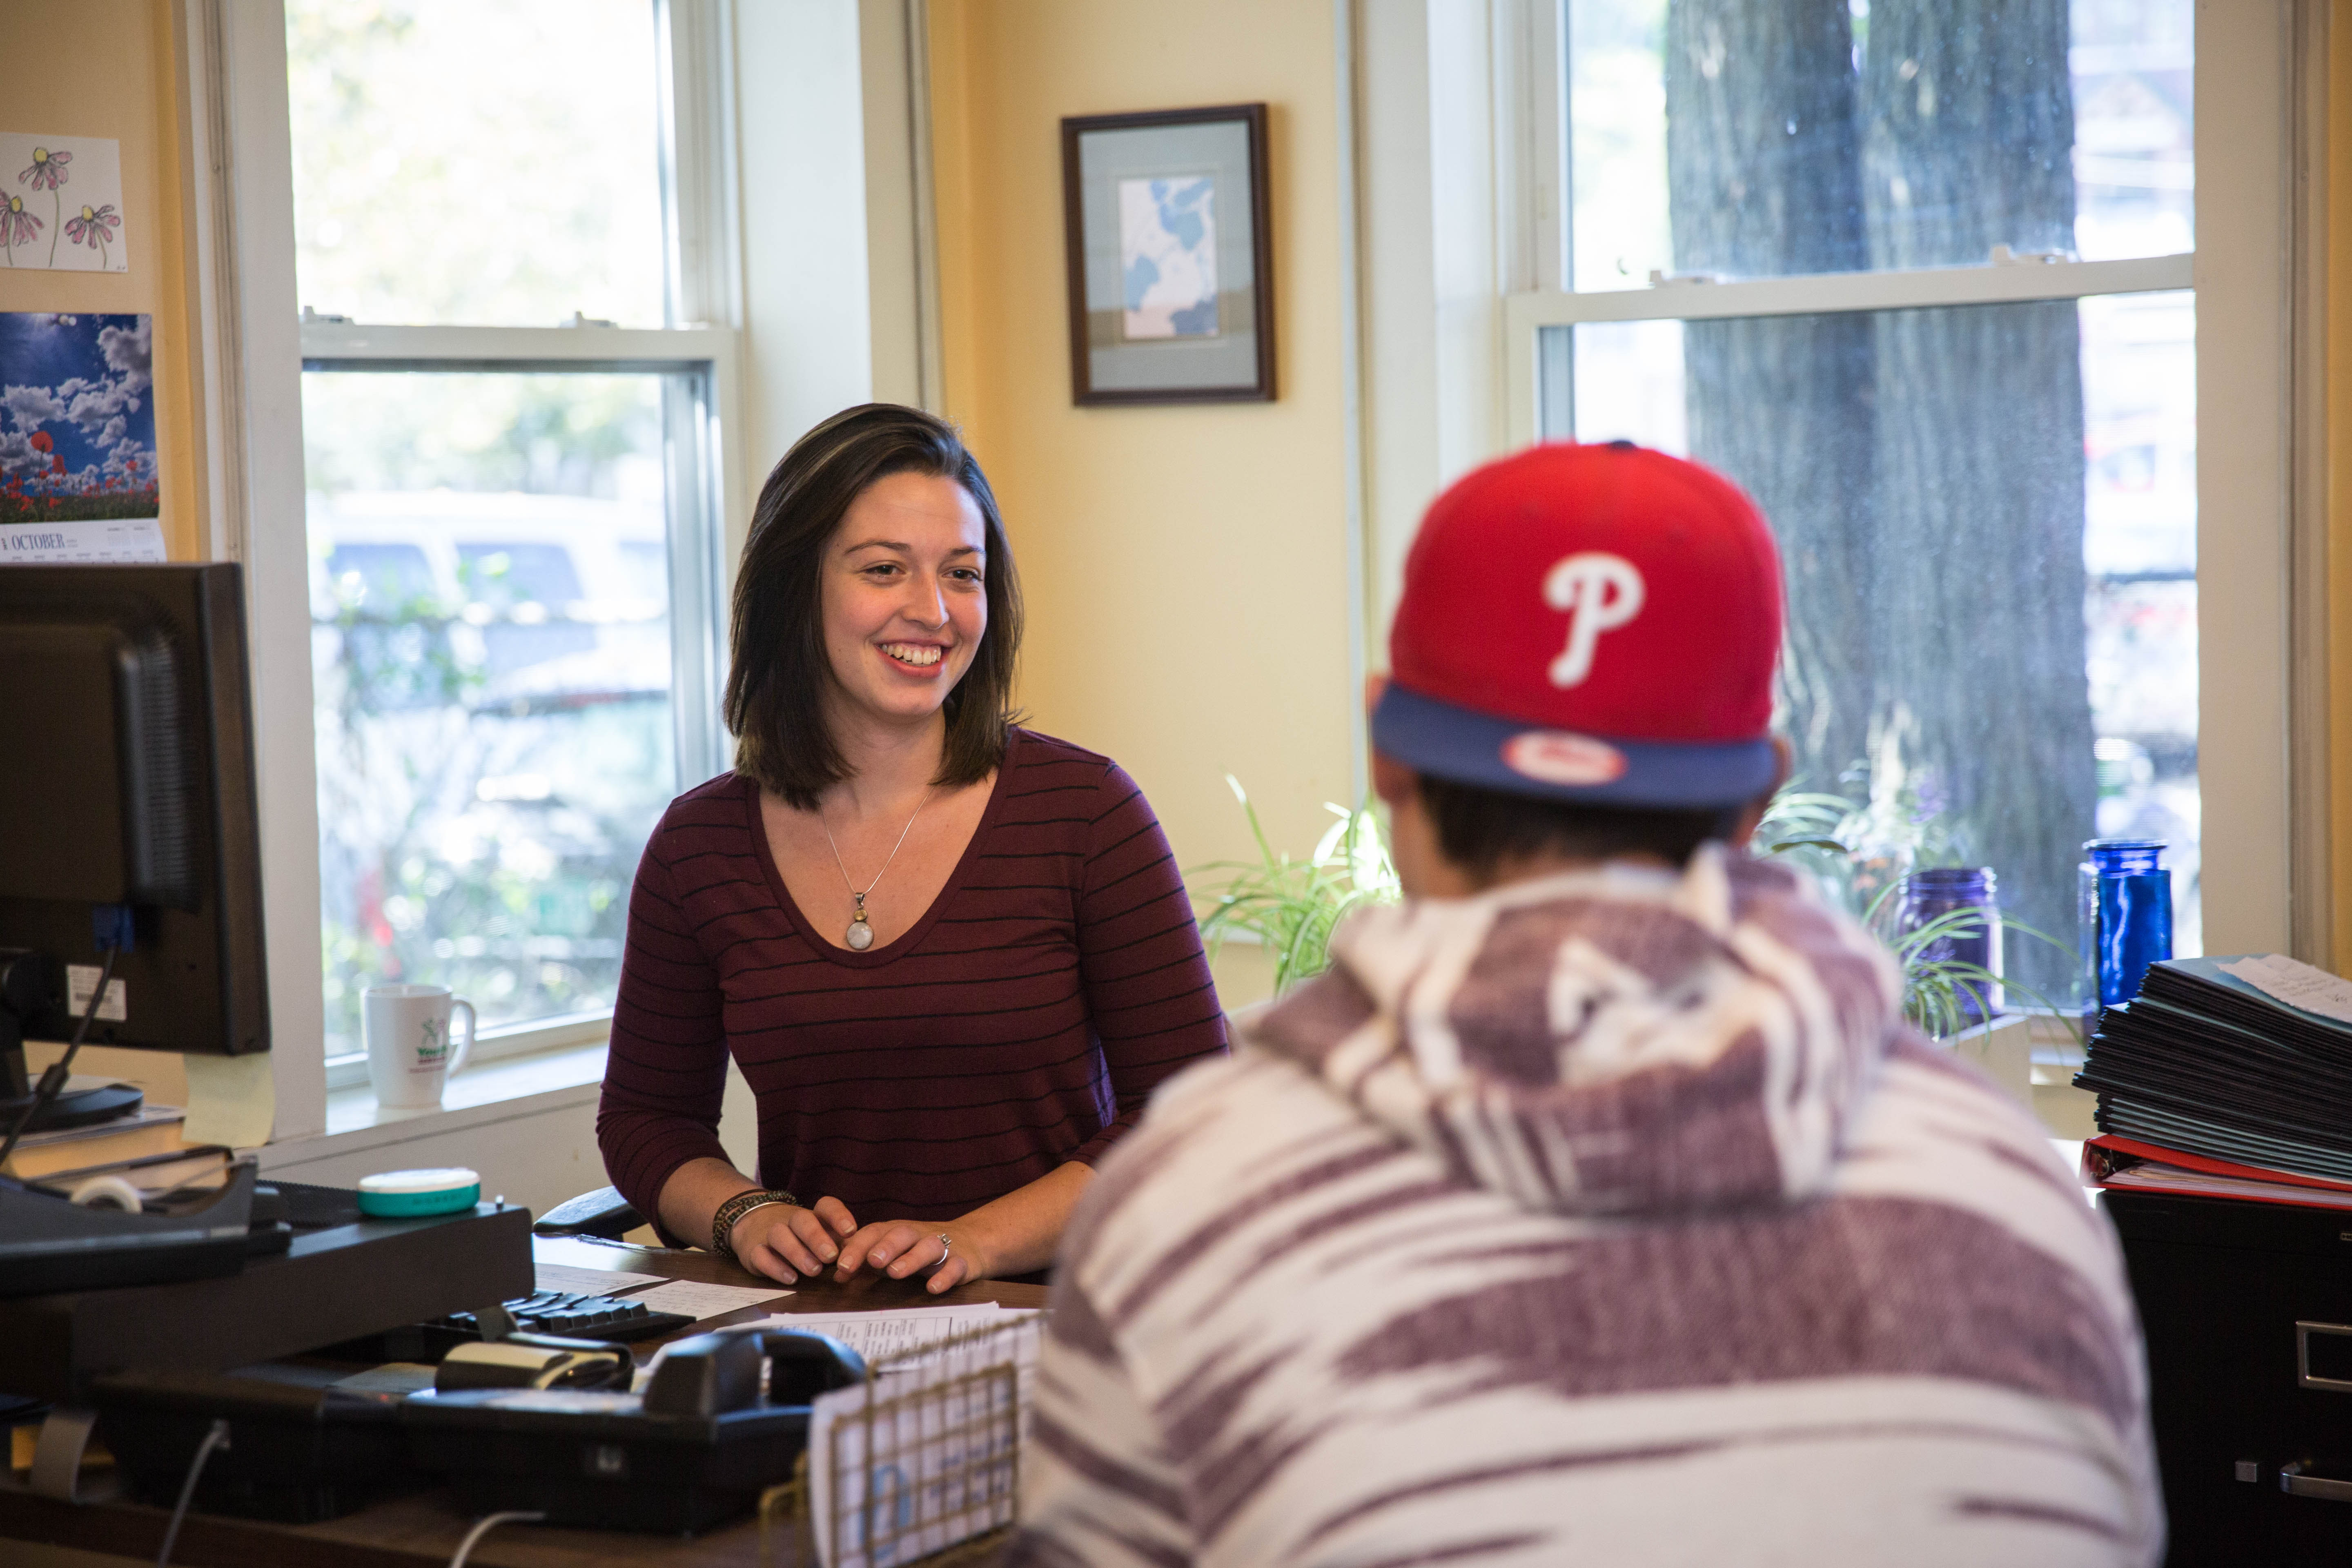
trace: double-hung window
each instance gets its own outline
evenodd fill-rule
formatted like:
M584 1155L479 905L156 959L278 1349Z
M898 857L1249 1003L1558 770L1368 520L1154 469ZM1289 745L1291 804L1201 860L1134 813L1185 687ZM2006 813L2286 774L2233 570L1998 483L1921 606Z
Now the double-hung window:
M327 1062L330 1087L364 1078L361 990L391 980L446 984L478 1006L486 1056L594 1035L614 1000L630 882L646 836L670 797L723 765L713 688L719 668L719 416L732 382L731 339L691 286L692 236L712 221L681 197L670 7L650 0L286 0L297 250Z
M1559 286L1510 300L1511 413L1517 438L1634 439L1717 466L1757 498L1781 540L1790 618L1780 705L1803 787L1847 801L1840 831L1869 877L1937 861L1991 866L2008 915L2073 945L2081 843L2096 836L2165 839L2175 879L2175 952L2200 952L2192 5L2173 0L1567 0ZM2062 999L2075 978L2066 952L2011 936L2011 971Z

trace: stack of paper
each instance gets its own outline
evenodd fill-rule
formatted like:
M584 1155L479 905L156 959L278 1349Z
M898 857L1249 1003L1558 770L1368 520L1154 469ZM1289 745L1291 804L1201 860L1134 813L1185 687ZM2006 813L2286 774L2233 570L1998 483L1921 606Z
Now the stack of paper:
M769 1320L778 1327L816 1328L860 1347L865 1354L888 1356L869 1384L821 1395L812 1411L809 1438L809 1495L818 1561L831 1568L875 1568L913 1561L1013 1522L1021 1446L1027 1436L1044 1314L986 1306L857 1314L792 1315Z
M887 1359L939 1343L998 1320L1002 1309L993 1301L975 1304L831 1313L791 1313L772 1315L760 1322L762 1329L793 1330L827 1334L858 1352L870 1367L879 1367Z
M2239 958L2173 960L2151 967L2137 999L2103 1013L2077 1084L2098 1092L2096 1121L2101 1131L2155 1148L2269 1172L2352 1184L2352 983L2290 959L2270 953Z
M137 1110L117 1119L81 1127L26 1133L0 1172L25 1180L45 1178L60 1172L87 1170L148 1155L178 1152L184 1145L182 1136L184 1110L175 1107L143 1104ZM68 1087L100 1086L113 1080L73 1076Z

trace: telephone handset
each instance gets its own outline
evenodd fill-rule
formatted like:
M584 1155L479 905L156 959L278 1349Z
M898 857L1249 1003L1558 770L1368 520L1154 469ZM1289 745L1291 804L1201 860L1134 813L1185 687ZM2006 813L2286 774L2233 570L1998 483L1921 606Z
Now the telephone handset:
M671 1343L636 1392L551 1386L433 1390L410 1396L400 1408L415 1465L446 1475L464 1507L478 1512L521 1509L544 1512L549 1523L690 1533L749 1510L763 1489L788 1479L804 1446L811 1402L820 1393L865 1382L868 1371L859 1352L827 1335L765 1327L706 1333Z
M868 1370L859 1352L830 1336L799 1330L717 1331L673 1342L654 1367L644 1395L647 1414L709 1416L751 1406L763 1398L769 1405L805 1408L818 1394L865 1381Z

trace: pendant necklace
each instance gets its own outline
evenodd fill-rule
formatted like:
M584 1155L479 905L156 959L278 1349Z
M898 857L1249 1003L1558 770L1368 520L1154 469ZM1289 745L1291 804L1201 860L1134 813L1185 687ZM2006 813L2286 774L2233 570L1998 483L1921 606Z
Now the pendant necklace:
M851 950L862 952L872 946L876 937L866 910L866 900L895 858L916 820L936 793L935 784L920 802L880 871L863 892L856 889L841 858L838 848L820 810L820 826L825 834L845 882L856 903L856 912L845 933L845 942Z

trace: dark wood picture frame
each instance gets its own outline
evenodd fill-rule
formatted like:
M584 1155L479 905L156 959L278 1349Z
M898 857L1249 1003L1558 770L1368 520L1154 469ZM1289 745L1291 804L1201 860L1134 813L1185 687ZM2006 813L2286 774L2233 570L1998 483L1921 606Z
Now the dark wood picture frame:
M1275 400L1276 396L1275 324L1268 163L1267 106L1262 102L1190 109L1064 118L1061 122L1069 324L1073 398L1081 406ZM1246 133L1255 374L1249 381L1228 384L1106 388L1095 386L1088 327L1086 207L1081 162L1081 139L1094 132L1230 122L1243 125Z

